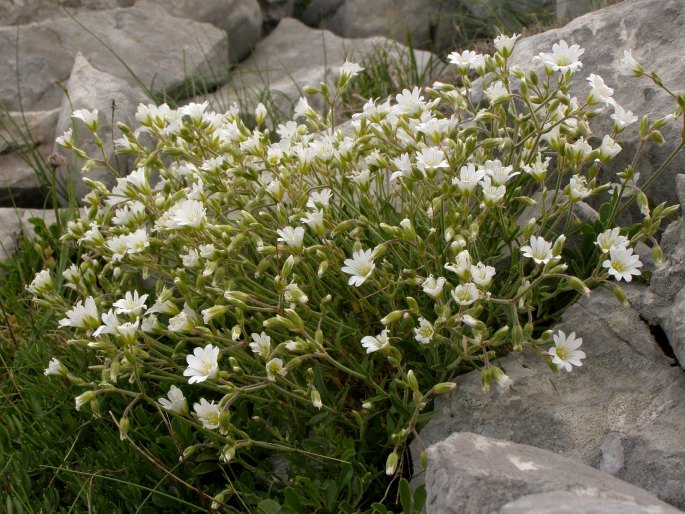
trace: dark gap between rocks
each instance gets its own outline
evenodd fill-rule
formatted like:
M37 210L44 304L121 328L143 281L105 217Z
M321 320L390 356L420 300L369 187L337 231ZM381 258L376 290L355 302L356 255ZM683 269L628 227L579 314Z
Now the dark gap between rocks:
M680 366L680 363L674 351L666 334L660 325L656 324L650 324L645 318L641 316L642 320L649 329L654 339L664 354L669 358L673 360L672 366Z

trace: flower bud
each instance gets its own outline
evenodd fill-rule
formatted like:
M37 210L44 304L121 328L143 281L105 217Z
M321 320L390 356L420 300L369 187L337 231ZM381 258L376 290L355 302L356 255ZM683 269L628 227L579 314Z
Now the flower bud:
M398 464L399 458L398 454L396 452L392 452L388 457L386 461L385 471L388 476L394 475Z
M579 293L585 295L590 295L590 290L585 284L582 280L577 277L573 276L569 276L567 279L567 285Z
M387 315L383 318L381 319L381 323L385 326L386 326L395 322L402 318L403 313L405 312L402 310L395 310Z
M129 427L129 419L126 415L120 419L119 424L119 430L120 438L121 442L126 440Z
M265 122L267 114L267 110L263 103L260 102L256 108L255 113L255 119L257 126L260 126Z
M457 384L453 382L442 382L444 383L439 383L435 385L432 389L434 394L438 395L447 393L453 390L457 387Z
M630 304L627 298L623 289L619 286L615 285L613 288L614 295L623 306L626 307L630 306Z

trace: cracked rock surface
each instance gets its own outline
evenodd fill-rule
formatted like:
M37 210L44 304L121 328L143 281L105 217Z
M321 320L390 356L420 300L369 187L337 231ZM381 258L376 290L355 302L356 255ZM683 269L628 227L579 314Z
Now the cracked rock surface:
M685 506L685 373L662 350L636 309L620 305L610 291L598 289L569 309L557 329L572 332L583 339L583 349L587 355L584 365L569 372L552 373L544 360L533 354L510 355L499 360L499 364L514 382L513 390L483 393L479 372L473 372L456 378L458 386L452 393L437 398L435 404L436 414L419 435L426 448L441 441L455 432L470 432L545 449L576 460L643 488L665 501L681 508ZM634 285L627 289L631 297L645 294L646 286ZM412 443L413 463L420 463L418 440Z

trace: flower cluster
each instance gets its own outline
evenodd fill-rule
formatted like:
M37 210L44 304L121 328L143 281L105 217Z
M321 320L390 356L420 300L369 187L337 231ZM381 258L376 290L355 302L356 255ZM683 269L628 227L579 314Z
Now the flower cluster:
M130 395L142 394L141 384L159 389L161 411L195 426L197 442L211 449L222 462L252 470L251 450L309 448L291 437L313 432L313 440L346 440L351 429L363 434L372 423L384 423L388 437L377 444L391 456L385 469L394 474L398 455L416 429L431 397L451 389L454 370L480 368L486 389L493 382L506 389L512 382L492 361L506 351L532 351L562 370L581 365L580 338L542 329L543 323L564 307L562 299L613 279L631 281L643 267L633 248L641 241L650 241L660 221L675 211L664 206L642 208L646 222L630 230L615 225L619 212L642 194L631 169L624 171L594 228L582 224L573 208L581 201L603 200L605 168L621 150L620 133L637 119L612 99L613 89L592 73L585 101L568 94L573 74L581 71L583 49L562 41L533 60L545 67L546 79L507 63L518 37L499 36L494 57L469 51L451 54L459 84L409 89L384 100L370 100L351 118L352 133L343 133L301 99L293 119L266 129L266 107L259 105L254 130L245 125L237 106L224 113L209 112L207 103L193 103L175 110L165 106L139 106L135 131L123 125L117 151L136 156L136 169L110 189L90 180L86 216L70 223L65 239L80 247L80 259L64 273L64 291L59 295L49 269L39 273L28 288L42 304L65 314L58 324L98 358L101 375L94 389L77 398L77 408L117 391ZM601 146L592 147L589 118L600 115L606 106L612 107L613 133L603 135ZM313 468L346 461L343 442ZM363 68L346 62L337 87L344 88ZM474 105L473 71L480 76L483 100ZM97 113L79 112L76 118L97 129ZM45 374L67 374L61 363L52 360ZM646 138L666 122L659 119L644 130ZM74 144L68 133L57 141L69 149ZM318 436L311 423L327 427ZM534 206L534 216L521 217Z

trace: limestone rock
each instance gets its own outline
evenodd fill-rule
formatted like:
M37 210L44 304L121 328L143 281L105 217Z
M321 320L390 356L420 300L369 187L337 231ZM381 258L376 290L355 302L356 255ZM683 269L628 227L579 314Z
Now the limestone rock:
M275 27L281 19L288 17L293 17L295 14L295 0L258 0L262 11L264 23L269 31Z
M610 291L598 289L567 310L558 328L567 333L574 332L584 340L582 348L587 356L582 367L553 374L542 357L527 352L498 359L498 364L514 382L513 390L483 393L479 373L475 371L456 378L458 386L453 393L436 398L435 407L437 413L420 433L421 440L427 447L455 432L472 432L534 446L576 459L594 467L611 472L618 478L650 491L661 499L681 508L685 505L685 404L685 374L662 352L636 310L621 306ZM420 447L416 441L412 443L413 463L419 462ZM630 297L644 294L645 286L634 286Z
M35 168L40 167L45 174L49 171L44 163L48 156L52 152L59 109L48 111L10 112L0 113L0 206L42 207L45 202L44 192Z
M29 220L34 217L42 219L48 226L54 223L56 219L55 210L0 208L0 261L8 259L14 252L17 249L19 241L22 235L30 237L34 237L35 233L32 225Z
M312 29L291 18L284 18L269 36L260 42L253 53L233 71L235 79L209 98L214 108L224 110L234 102L238 102L243 110L252 111L261 100L269 110L276 110L288 116L297 100L304 95L303 88L309 85L317 86L322 82L333 85L340 67L346 60L361 61L364 56L383 49L388 52L389 56L396 59L407 58L409 49L385 38L345 39L325 30ZM413 51L420 71L426 68L435 57L427 51Z
M556 16L559 21L568 21L597 9L607 7L607 6L624 0L556 0Z
M247 55L261 38L262 14L259 3L255 0L203 0L199 2L195 0L140 0L136 3L136 7L142 7L147 4L153 4L165 9L173 16L204 23L209 23L227 32L230 58L230 63L237 63Z
M576 492L562 491L553 491L545 493L528 495L506 504L499 510L499 514L618 514L663 514L681 512L669 506L643 505L631 501L619 500L602 497L584 496L585 491Z
M305 12L303 19L329 30L342 37L349 38L366 38L376 36L384 36L405 44L410 36L413 45L417 48L432 49L436 47L434 43L436 28L445 15L449 4L454 4L455 0L378 0L371 2L364 0L347 0L343 2L319 1L312 2Z
M53 83L67 81L76 54L80 51L95 68L126 80L133 85L139 84L121 62L126 63L144 85L157 94L177 94L187 83L191 77L198 83L204 80L211 83L226 66L228 53L226 34L213 26L171 16L165 9L148 5L144 8L134 7L79 13L78 20L110 47L111 51L70 18L62 18L20 26L18 32L15 27L0 27L0 43L5 59L0 60L0 101L9 111L28 110L48 110L61 105L63 91ZM20 82L23 104L20 109L17 92L17 73Z
M533 494L539 497L543 493L561 494L564 499L586 505L588 500L608 500L619 505L623 503L646 508L635 512L673 513L680 512L645 491L573 460L542 449L465 432L453 434L445 440L428 448L428 467L425 480L427 491L426 511L447 514L467 513L522 512L519 498L528 496L529 505ZM557 510L552 512L593 512L580 510ZM526 512L551 512L543 510ZM569 505L562 501L560 505Z
M653 274L650 285L645 294L632 299L642 314L650 324L660 326L663 330L673 351L681 366L685 368L685 222L682 218L667 227L661 239L661 245L664 256L663 263ZM682 213L685 205L685 175L676 175L676 189L679 195Z
M627 2L621 2L577 18L565 26L521 39L518 43L511 59L511 65L531 67L531 59L539 53L551 51L552 45L562 39L581 46L586 51L581 57L583 68L574 74L574 85L570 92L582 102L589 91L585 78L592 73L599 74L614 91L614 99L622 106L638 115L648 114L654 120L674 112L675 102L670 96L657 88L649 79L624 77L620 73L620 64L625 50L632 49L634 57L648 69L657 71L666 85L676 89L682 88L682 78L685 74L685 61L673 53L685 45L685 3L680 0L636 0ZM682 123L673 122L661 129L667 144L659 146L650 145L642 152L635 168L642 173L638 184L644 183L680 142ZM685 168L685 155L681 152L646 193L654 204L666 201L673 204L677 201L674 184L676 173ZM619 137L623 150L599 178L616 182L614 175L632 161L639 142L637 123L627 128ZM610 118L607 114L593 119L591 126L596 134L611 134ZM599 146L601 137L590 139L594 147Z
M58 18L66 16L64 9L73 12L107 9L122 7L130 7L136 0L18 0L0 0L0 26L18 25Z
M109 163L121 175L125 175L132 171L132 161L122 156L115 158L111 133L120 138L121 134L115 124L121 122L133 127L136 123L134 117L138 104L146 101L145 95L137 88L133 88L125 81L93 68L87 60L79 53L76 57L69 81L68 96L63 102L56 133L61 136L69 127L73 130L75 145L85 151L88 156L100 157L100 150L95 143L91 133L81 121L73 119L71 115L74 110L83 109L89 110L98 109L100 126L98 133L103 141L105 154ZM80 179L80 170L84 163L76 160L72 153L55 143L55 151L67 157L70 165L60 168L61 179L73 181L76 187L75 191L79 200L91 190ZM95 168L88 173L88 178L102 182L110 188L115 184L116 180L112 173L104 169ZM114 111L115 120L111 119ZM113 103L117 108L112 110Z

